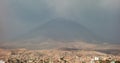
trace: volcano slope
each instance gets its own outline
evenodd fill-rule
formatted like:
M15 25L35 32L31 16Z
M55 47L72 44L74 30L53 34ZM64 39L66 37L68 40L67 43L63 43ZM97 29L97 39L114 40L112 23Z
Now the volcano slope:
M81 43L82 41L82 43L87 42L83 45L79 45L82 46L84 46L86 44L87 46L87 43L98 43L103 42L103 39L100 37L96 35L90 30L78 23L74 21L69 20L61 18L56 18L58 19L54 19L46 23L41 26L39 26L33 29L27 33L18 37L17 37L15 41L11 42L11 44L8 44L14 47L31 47L42 48L40 47L47 48L56 46L60 45L58 46L62 45L60 46L67 46L70 44L68 43L73 43L73 45L75 41L76 42L76 41ZM77 42L77 44L75 43L77 46L78 44Z

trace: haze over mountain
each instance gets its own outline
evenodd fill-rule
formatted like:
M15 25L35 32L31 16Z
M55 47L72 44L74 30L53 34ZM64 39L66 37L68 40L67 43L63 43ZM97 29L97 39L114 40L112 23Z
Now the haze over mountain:
M76 22L72 21L62 18L56 18L58 19L54 19L46 23L41 26L39 26L34 29L28 33L27 34L21 35L22 36L18 38L24 40L28 39L32 39L36 38L40 39L39 42L42 41L50 39L50 40L61 41L67 41L65 42L74 41L84 41L88 42L99 41L103 42L103 39L93 33L88 29L80 24L79 24Z
M22 46L20 47L39 47L39 48L47 46L53 46L53 44L58 47L57 43L62 43L63 46L66 43L65 47L68 43L72 42L71 46L71 48L73 44L76 45L81 45L81 43L85 43L84 47L85 46L89 46L87 44L91 43L94 45L95 43L99 43L100 44L105 42L105 44L109 44L110 43L112 45L117 43L119 46L120 42L120 38L119 40L120 34L120 17L119 19L120 13L120 0L99 0L101 1L93 0L86 1L80 0L55 0L21 0L17 1L13 0L4 0L0 1L0 47L5 47L9 46L16 47ZM46 44L48 45L43 45L43 43ZM74 43L77 42L79 43Z

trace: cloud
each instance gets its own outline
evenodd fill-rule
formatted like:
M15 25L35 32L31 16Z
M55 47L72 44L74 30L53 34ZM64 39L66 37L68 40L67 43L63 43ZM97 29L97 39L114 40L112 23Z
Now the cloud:
M4 25L6 27L6 31L5 32L7 36L6 37L10 39L11 38L13 38L22 34L27 33L27 32L35 27L36 27L44 23L44 22L49 20L51 16L49 14L53 12L50 12L49 8L47 8L47 7L44 2L45 1L40 0L42 1L37 1L37 0L35 1L31 0L27 1L27 0L26 1L22 0L14 1L16 0L10 0L8 1L9 3L9 8L7 8L9 12L8 15L8 17L4 17L7 19Z
M43 0L34 0L36 1L30 0L24 0L26 1L22 0L18 0L20 1L13 1L11 6L12 8L12 10L13 8L15 12L14 12L16 16L20 19L23 19L21 21L25 23L25 22L29 23L27 22L31 23L37 22L38 24L38 22L47 18L49 18L53 15L55 14L53 13L51 8L48 7L46 2ZM34 22L33 21L34 19Z
M110 11L115 11L120 9L120 0L103 0L100 5L102 5L100 6Z
M7 8L8 4L7 6L8 2L7 0L0 0L0 42L4 40L4 36L5 32L4 34L5 30L4 31L5 27L5 24L4 23L6 22L7 18L7 11L8 9Z
M89 0L85 1L81 0L73 0L75 1L71 0L33 0L35 1L31 0L22 0L14 1L16 0L11 0L13 4L12 6L15 8L12 8L16 10L15 11L17 14L19 18L24 19L30 20L33 21L33 20L37 21L37 20L34 20L40 18L39 19L39 20L47 18L50 18L50 16L54 16L55 18L55 16L68 18L80 16L77 18L79 18L84 14L81 14L85 12L84 11L88 10L88 12L93 11L93 12L96 11L100 10L101 11L106 11L117 12L114 10L118 10L119 6L119 2L120 2L119 0L102 0L98 1L94 0Z
M38 26L42 25L48 21L54 18L59 17L67 18L67 19L79 22L80 23L86 27L92 30L97 34L104 37L111 39L111 38L116 36L116 32L118 32L119 31L114 31L112 30L117 30L119 26L115 26L118 25L118 15L120 7L120 1L118 0L8 0L1 0L0 3L0 12L2 20L3 23L4 21L4 24L0 25L0 29L4 29L3 28L6 30L5 34L7 34L7 37L15 37L22 34L26 33L30 30ZM8 13L9 11L8 15L9 13L8 17L2 15L6 15L7 11ZM5 10L5 7L8 10L8 11ZM8 7L6 7L7 5ZM1 32L0 34L2 34ZM9 3L9 6L8 5Z

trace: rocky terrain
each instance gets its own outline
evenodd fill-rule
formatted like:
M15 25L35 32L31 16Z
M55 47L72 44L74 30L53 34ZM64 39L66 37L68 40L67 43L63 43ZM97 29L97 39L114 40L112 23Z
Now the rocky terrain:
M93 63L97 63L99 62L104 63L108 63L112 62L112 61L116 63L120 63L120 55L116 55L110 54L103 52L92 50L84 50L83 48L83 50L71 48L63 48L44 50L28 50L23 48L21 49L0 49L0 60L5 61L7 63L91 63L89 62Z

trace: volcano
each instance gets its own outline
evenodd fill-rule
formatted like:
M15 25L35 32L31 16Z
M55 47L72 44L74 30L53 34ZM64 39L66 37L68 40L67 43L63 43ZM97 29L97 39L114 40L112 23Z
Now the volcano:
M100 38L97 36L91 31L85 27L78 23L77 22L65 19L57 18L58 19L54 19L48 22L41 26L39 26L35 28L28 33L24 35L24 39L28 38L26 39L37 38L41 40L41 41L43 40L52 39L50 40L61 41L67 41L65 42L72 41L77 41L75 40L80 41L84 41L89 42L96 41L100 41Z

